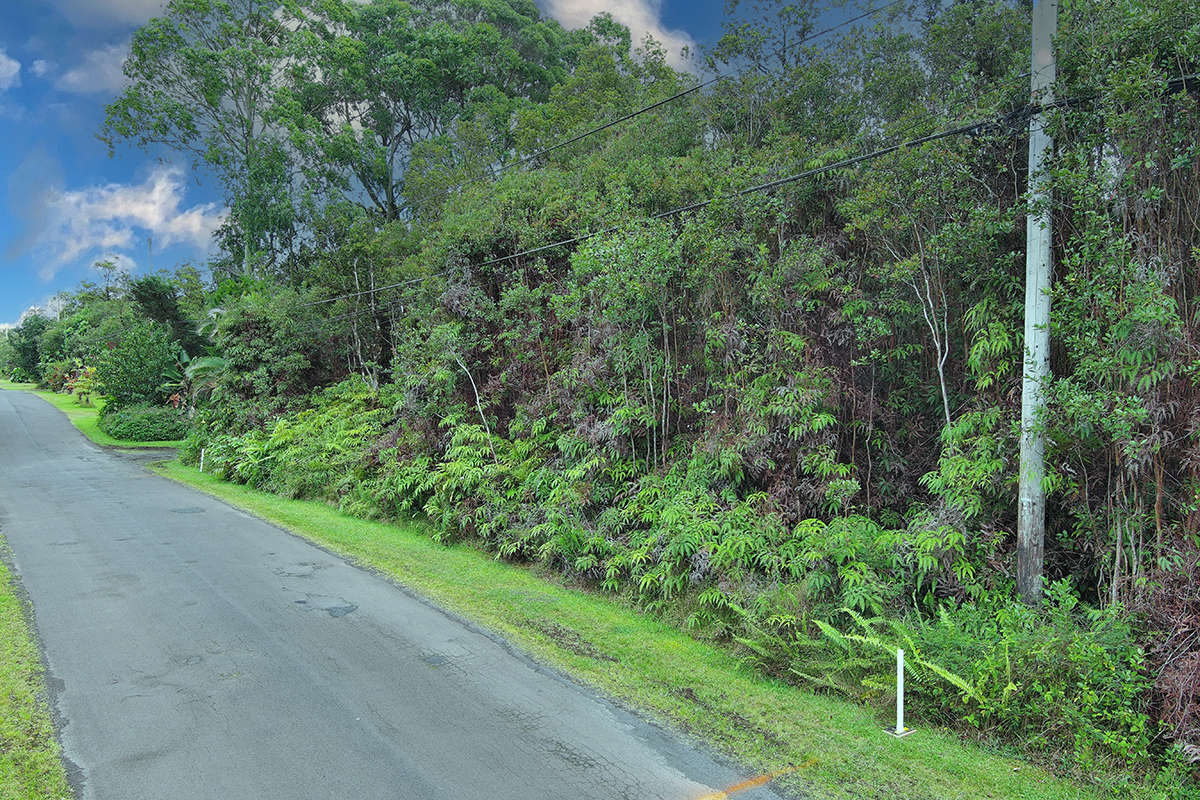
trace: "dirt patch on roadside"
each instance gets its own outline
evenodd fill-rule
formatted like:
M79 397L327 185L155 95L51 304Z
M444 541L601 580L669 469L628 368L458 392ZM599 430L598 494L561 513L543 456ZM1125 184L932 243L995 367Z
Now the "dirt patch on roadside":
M141 465L145 465L153 462L174 460L177 456L178 450L174 448L157 447L153 448L130 448L118 446L107 446L103 449L112 456L120 460Z
M585 657L603 661L618 662L619 659L601 651L592 643L584 639L575 631L561 625L536 621L529 621L528 626L543 633L556 643L559 647L569 652Z
M727 721L731 725L741 730L751 732L764 741L781 748L789 747L789 743L773 731L754 722L743 715L734 711L716 706L700 697L692 687L688 686L670 688L671 693L693 704L707 714L719 717Z

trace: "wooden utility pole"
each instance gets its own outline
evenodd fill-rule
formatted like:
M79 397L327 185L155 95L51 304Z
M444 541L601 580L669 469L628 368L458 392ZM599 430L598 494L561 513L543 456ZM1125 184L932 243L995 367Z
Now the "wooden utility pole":
M1045 174L1045 161L1052 151L1054 143L1045 130L1046 114L1044 108L1052 102L1055 67L1053 44L1057 21L1058 0L1034 0L1031 75L1031 102L1044 107L1031 118L1028 165L1031 212L1027 216L1026 286L1024 335L1025 339L1023 376L1017 544L1017 589L1021 600L1029 605L1039 605L1042 595L1045 523L1045 493L1043 488L1045 439L1043 432L1046 385L1050 377L1049 357L1050 335L1051 237L1050 195Z

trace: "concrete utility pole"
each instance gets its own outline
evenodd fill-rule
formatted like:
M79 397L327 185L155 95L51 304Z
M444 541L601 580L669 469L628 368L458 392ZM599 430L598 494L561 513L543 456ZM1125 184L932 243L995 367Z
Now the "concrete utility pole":
M1045 387L1050 377L1049 354L1050 341L1051 229L1050 197L1044 172L1044 161L1052 153L1053 142L1045 130L1046 115L1043 110L1031 119L1028 163L1031 211L1027 218L1026 287L1024 334L1025 338L1022 401L1017 548L1017 586L1020 599L1028 605L1039 605L1042 595L1045 522L1045 493L1043 489L1045 440L1041 430L1045 406ZM1053 85L1055 78L1053 39L1056 32L1058 0L1034 0L1031 76L1031 102L1045 106L1053 102Z

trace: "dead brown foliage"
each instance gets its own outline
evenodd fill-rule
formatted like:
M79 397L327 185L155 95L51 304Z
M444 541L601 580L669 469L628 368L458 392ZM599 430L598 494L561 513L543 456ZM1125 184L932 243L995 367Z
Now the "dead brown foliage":
M1169 559L1174 562L1150 573L1148 582L1135 601L1135 610L1144 615L1148 636L1147 664L1154 678L1153 717L1164 724L1164 734L1190 751L1200 748L1200 547L1192 537L1179 536L1169 549Z

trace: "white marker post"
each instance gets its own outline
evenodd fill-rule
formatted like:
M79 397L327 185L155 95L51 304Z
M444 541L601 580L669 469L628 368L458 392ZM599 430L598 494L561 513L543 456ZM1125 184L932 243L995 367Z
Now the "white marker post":
M896 725L894 730L888 730L888 733L898 738L912 733L913 731L905 727L904 722L904 653L903 649L897 649L897 702Z
M203 474L204 468L205 449L203 447L201 450L200 457L199 472Z

